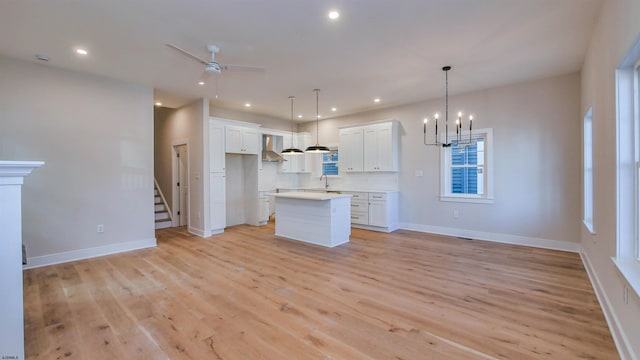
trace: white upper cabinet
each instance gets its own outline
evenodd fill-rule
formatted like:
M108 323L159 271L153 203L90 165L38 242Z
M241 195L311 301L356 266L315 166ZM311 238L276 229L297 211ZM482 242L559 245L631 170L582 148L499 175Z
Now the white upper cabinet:
M398 122L393 120L370 124L350 127L340 129L339 133L340 137L340 165L342 170L346 172L393 172L398 171Z
M260 134L257 128L230 125L226 125L226 153L251 154L258 154L260 146Z
M339 148L340 153L339 160L339 165L342 170L346 172L363 172L363 135L364 131L362 127L352 127L339 130L339 139L340 143Z
M379 171L398 171L397 150L397 122L389 122L365 126L364 131L364 171L370 172Z
M280 171L284 173L307 173L311 172L310 158L311 160L310 154L304 154L292 155L282 154L283 158L287 160L281 163ZM292 140L291 135L283 136L283 148L287 148L294 147L303 150L309 145L310 134L305 133L293 134L293 144L291 144Z

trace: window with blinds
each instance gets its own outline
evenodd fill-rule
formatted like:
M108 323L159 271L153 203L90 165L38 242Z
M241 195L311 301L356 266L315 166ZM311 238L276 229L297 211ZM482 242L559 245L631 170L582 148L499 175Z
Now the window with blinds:
M331 148L329 153L323 153L322 158L322 175L339 175L338 163L339 153L337 148Z
M441 174L440 201L446 201L488 203L493 203L492 150L493 132L491 128L473 130L471 142L468 136L458 143L454 140L450 147L442 147L441 156ZM451 138L455 136L450 134Z
M484 194L484 139L477 139L474 143L465 145L452 145L451 152L451 193L458 194Z

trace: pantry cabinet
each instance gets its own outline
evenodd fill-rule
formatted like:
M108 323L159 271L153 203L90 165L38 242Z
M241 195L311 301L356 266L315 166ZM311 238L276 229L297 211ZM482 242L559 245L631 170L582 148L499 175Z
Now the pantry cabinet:
M210 163L210 167L209 171L213 173L220 173L225 171L225 125L211 121L209 127L209 139L210 155L209 159Z

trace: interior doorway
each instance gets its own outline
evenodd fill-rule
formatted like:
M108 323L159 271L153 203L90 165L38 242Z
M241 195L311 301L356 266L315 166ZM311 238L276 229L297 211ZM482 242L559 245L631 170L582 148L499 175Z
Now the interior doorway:
M188 225L189 211L189 180L188 157L188 147L186 143L173 146L173 185L173 226L184 226Z

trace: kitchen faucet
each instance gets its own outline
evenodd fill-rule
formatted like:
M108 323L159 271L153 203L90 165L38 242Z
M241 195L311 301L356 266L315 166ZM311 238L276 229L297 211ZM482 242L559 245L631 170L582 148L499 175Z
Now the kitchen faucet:
M321 174L320 181L322 180L322 177L325 177L325 188L329 188L328 180L328 176L325 174L323 174L322 176Z

